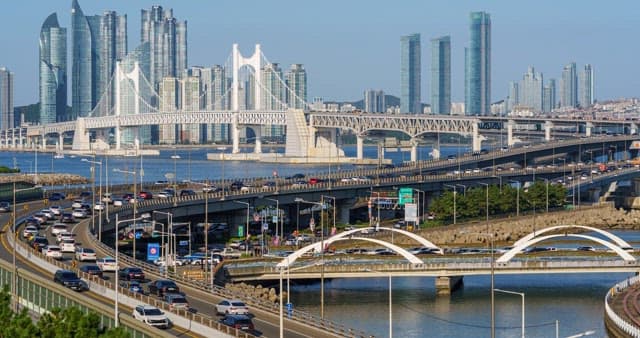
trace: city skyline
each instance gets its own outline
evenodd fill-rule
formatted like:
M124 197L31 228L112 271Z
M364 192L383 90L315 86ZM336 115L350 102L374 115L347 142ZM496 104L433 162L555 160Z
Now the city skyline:
M128 4L116 1L107 5L80 1L84 13L101 13L109 9L128 16L129 51L137 47L140 24L140 10L156 4L173 9L177 16L189 22L189 66L223 64L230 52L232 42L238 42L243 52L259 41L271 61L283 64L303 63L309 74L308 97L322 96L327 100L357 100L366 88L380 88L391 95L400 96L399 62L399 37L413 32L420 33L424 42L443 34L452 36L452 102L464 100L464 54L461 49L469 44L468 17L470 12L480 10L488 12L492 20L492 101L503 99L508 91L508 81L517 78L528 65L535 64L537 70L554 78L561 78L558 69L568 61L594 64L599 72L595 100L633 96L639 81L624 69L633 69L633 49L638 48L625 43L634 37L632 8L640 6L628 0L618 6L606 6L589 1L578 6L547 1L517 5L504 1L478 4L470 1L449 4L406 2L384 12L349 5L342 11L329 12L317 4L307 4L303 11L310 14L288 20L276 20L258 14L267 13L283 19L290 10L288 6L275 6L257 5L249 11L239 9L232 3L222 2L214 7L230 13L228 18L220 17L213 21L201 13L207 5L162 1ZM16 47L4 53L0 65L12 70L16 77L15 104L22 105L37 102L37 34L42 21L53 12L58 12L60 26L70 28L70 0L50 2L28 0L18 5L8 3L6 11L12 16L3 22L6 42ZM430 103L429 67L422 67L421 97L425 103ZM424 48L421 60L423 64L430 64L431 50ZM613 54L606 51L621 48L626 52ZM344 52L351 56L353 62L344 62ZM370 13L366 20L360 19L362 11ZM536 14L545 16L544 22L536 19ZM279 1L278 4L287 4L291 1Z

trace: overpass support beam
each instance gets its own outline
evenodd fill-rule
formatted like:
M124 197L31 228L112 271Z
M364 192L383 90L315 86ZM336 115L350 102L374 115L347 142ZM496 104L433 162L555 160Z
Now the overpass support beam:
M637 124L633 123L631 123L629 127L629 134L632 135L638 134L638 128Z
M585 126L585 133L586 137L591 137L593 127L594 127L592 123L588 122Z
M410 152L411 158L411 162L417 162L418 147L418 143L417 140L413 139L411 141L411 154Z
M257 125L252 127L253 131L254 129L255 137L255 142L254 153L258 154L262 153L262 149L261 132L262 130L260 125Z
M549 142L550 140L551 142L551 132L553 127L553 123L550 121L545 121L544 127L545 131L545 141Z
M357 135L356 138L357 143L356 145L357 149L356 156L357 160L359 160L363 159L363 151L364 137L361 135Z
M472 146L472 150L473 152L477 152L481 151L481 144L483 140L485 140L484 136L480 135L479 133L479 129L477 123L473 125Z
M451 295L451 293L457 290L463 286L463 276L440 276L435 278L436 296L442 296Z
M63 142L64 136L63 138L63 133L59 133L58 140L58 151L62 151L64 149Z
M240 132L238 119L238 115L237 112L234 116L233 121L231 125L232 137L232 154L236 154L240 152L239 146L240 140Z
M44 134L42 135L41 136L41 148L42 150L46 150L46 138Z
M508 146L512 146L515 144L513 134L513 130L515 126L515 121L513 120L508 120L507 125L507 144Z
M89 131L85 127L85 118L78 118L76 121L73 140L72 150L89 151L90 149L90 144ZM116 142L120 141L119 140L116 130Z

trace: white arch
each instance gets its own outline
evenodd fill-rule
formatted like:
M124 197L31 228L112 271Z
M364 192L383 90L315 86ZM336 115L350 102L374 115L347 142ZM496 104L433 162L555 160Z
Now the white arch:
M232 82L231 95L232 105L231 107L232 111L239 111L239 69L245 65L251 66L254 70L254 82L261 84L261 70L262 66L261 57L261 48L260 44L256 44L254 54L250 57L246 58L241 55L238 49L238 44L233 44L232 53ZM254 101L256 110L260 110L262 107L261 102L262 90L259 85L254 87Z
M518 246L520 243L524 243L537 236L544 233L555 230L559 229L572 228L581 228L593 231L598 233L610 239L614 242L619 246L623 248L629 248L632 246L621 238L611 233L604 230L593 227L581 225L560 225L558 226L554 226L534 231L534 232L522 238L514 243L514 246Z
M334 236L324 241L325 246L337 241L350 240L359 240L371 242L384 246L401 255L407 259L411 264L423 264L423 261L403 248L398 246L381 240L363 237L351 237L347 238ZM275 266L280 269L287 268L301 256L312 249L320 250L321 241L302 248L290 255L284 258L281 262ZM302 253L298 255L299 252L303 252Z
M311 250L320 251L321 242L317 242L306 246L296 251L285 258L278 264L278 267L285 267L294 262L300 257ZM407 236L414 239L427 248L438 249L440 254L442 254L441 248L424 238L413 233L403 230L393 228L379 227L379 229L393 231ZM376 229L373 227L366 227L342 232L324 240L325 245L329 244L335 241L352 235L353 234L358 233L364 230L371 230Z
M545 240L553 238L562 237L574 237L586 239L590 240L603 245L611 249L627 262L631 262L636 261L635 257L634 257L620 247L612 243L593 236L576 234L556 234L554 235L550 235L539 237L534 238L527 242L520 243L497 259L495 263L506 263L512 259L515 255L521 252L526 248L532 245Z

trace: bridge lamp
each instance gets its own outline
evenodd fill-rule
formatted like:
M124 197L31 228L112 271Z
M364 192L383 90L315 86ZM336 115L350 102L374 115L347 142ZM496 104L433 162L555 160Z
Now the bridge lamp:
M516 201L517 212L516 216L519 217L519 202L520 198L519 194L521 182L520 181L510 180L509 181L510 183L514 183L518 185L516 186L517 190L517 194Z
M453 223L455 226L456 222L456 197L457 193L456 186L454 185L443 184L443 186L452 188L453 193Z
M209 191L204 191L205 203L204 211L205 213L205 224L204 228L205 234L204 233L205 244L204 242L205 250L205 261L206 263L204 267L205 275L208 270L212 276L212 268L208 262L208 257L209 253L208 246L208 235L209 229L208 214L208 199ZM209 184L205 183L194 181L189 180L188 183L200 185L208 188ZM211 287L213 287L213 283L211 283ZM189 159L190 157L190 150L189 152ZM213 275L211 279L213 282ZM190 176L190 170L189 173Z
M92 161L84 158L80 161L88 163L94 165L90 168L93 176L94 176L95 170L95 165L100 165L99 180L99 197L100 195L99 201L102 202L102 161ZM98 237L98 241L101 241L102 225L102 204L99 210L99 218ZM95 210L96 203L95 198L95 180L92 180L92 197L93 204L92 206L94 212ZM95 232L95 217L92 216L92 225Z
M114 167L113 171L115 172L129 174L133 175L133 184L134 188L133 195L133 215L132 215L134 219L136 218L138 199L137 201L136 179L136 175L137 175L136 171L132 171L122 170ZM134 223L133 244L133 252L132 256L134 264L135 264L136 258L136 228Z
M389 315L389 338L393 338L393 327L392 294L392 275L390 271L386 273L375 270L370 269L366 269L366 271L375 273L389 277L388 278L388 305L389 311L388 309Z
M245 255L248 255L248 246L249 230L248 232L249 224L249 223L250 203L248 202L233 200L235 201L232 202L246 205L247 209L246 215L245 242Z
M524 293L506 290L498 289L492 289L493 291L498 292L509 294L518 295L522 297L522 311L521 309L522 314L521 321L522 319L521 328L521 338L525 338L525 295Z

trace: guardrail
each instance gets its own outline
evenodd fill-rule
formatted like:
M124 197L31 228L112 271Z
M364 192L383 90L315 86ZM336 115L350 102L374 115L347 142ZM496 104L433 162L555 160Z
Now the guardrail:
M640 337L640 328L634 325L629 323L616 314L610 306L609 302L611 299L613 291L620 292L631 286L640 282L640 276L634 276L616 284L608 291L605 297L605 313L609 318L619 329L633 337Z

